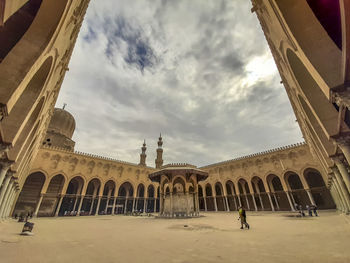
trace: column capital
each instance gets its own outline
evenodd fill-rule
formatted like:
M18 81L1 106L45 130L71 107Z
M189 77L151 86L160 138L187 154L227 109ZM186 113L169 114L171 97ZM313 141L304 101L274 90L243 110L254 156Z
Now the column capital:
M0 143L0 156L1 154L4 158L4 154L8 152L12 147L12 145L8 143Z
M8 116L8 114L7 105L2 103L0 103L0 121L2 121L4 117Z
M1 159L0 162L1 167L2 165L2 169L9 169L10 167L14 162L6 159Z
M342 107L346 107L350 109L350 98L349 94L346 89L345 91L332 91L331 98L333 103L337 104L339 107L344 106Z
M340 148L348 146L346 147L349 147L350 145L350 136L348 135L345 135L341 136L337 138L333 138L333 142L335 145L340 147Z
M344 158L343 156L339 155L335 156L331 157L331 158L334 162L336 165L343 164ZM333 169L332 167L331 169Z
M331 167L331 169L333 173L332 173L329 175L333 178L335 178L335 173L339 172L336 166L332 166L334 167Z
M16 176L15 175L17 172L10 170L8 170L7 173L8 176L10 176L15 180L16 180L19 178Z

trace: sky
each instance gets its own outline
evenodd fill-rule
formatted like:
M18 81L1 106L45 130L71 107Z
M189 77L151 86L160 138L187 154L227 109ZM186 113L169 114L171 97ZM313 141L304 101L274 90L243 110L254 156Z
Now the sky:
M164 163L184 162L202 166L278 147L303 141L301 133L276 67L256 15L251 13L251 2L246 0L131 0L91 0L84 22L82 26L56 106L60 107L67 102L66 110L72 113L76 121L76 128L73 139L76 143L76 150L135 163L139 162L140 148L145 138L147 146L147 165L154 166L154 162L159 134L163 137Z

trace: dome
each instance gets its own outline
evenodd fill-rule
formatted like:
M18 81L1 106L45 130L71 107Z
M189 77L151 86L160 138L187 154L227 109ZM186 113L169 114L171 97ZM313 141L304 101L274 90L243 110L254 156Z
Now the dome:
M73 116L67 111L63 109L57 108L55 108L55 109L48 128L48 131L58 133L67 137L71 139L75 130L75 120Z

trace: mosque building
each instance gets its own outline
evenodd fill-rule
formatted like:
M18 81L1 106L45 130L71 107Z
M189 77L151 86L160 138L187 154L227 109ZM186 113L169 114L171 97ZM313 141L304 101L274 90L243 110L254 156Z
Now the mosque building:
M159 137L155 167L147 166L147 146L145 141L141 147L140 162L136 164L76 151L72 138L75 128L75 119L67 110L54 108L83 19L90 0L2 0L0 6L0 219L23 213L32 213L36 216L46 216L124 214L138 211L154 213L167 217L196 216L202 211L235 211L240 205L251 211L294 211L296 205L316 204L319 209L336 209L347 214L350 210L350 139L349 85L350 81L350 2L345 0L324 1L304 0L252 0L252 12L257 15L277 66L303 135L305 142L287 146L200 167L189 164L163 164L163 137Z
M74 151L74 143L71 139L75 128L74 118L67 110L55 108L47 132L18 198L12 214L31 213L38 216L125 214L139 211L151 213L158 212L163 216L198 216L200 211L235 211L241 205L251 211L282 211L295 210L294 203L305 205L316 204L321 209L336 208L325 183L327 179L321 172L322 168L313 158L307 145L303 143L293 145L198 168L189 164L163 164L163 140L161 135L158 140L157 156L155 160L155 168L146 165L146 142L142 144L139 165Z

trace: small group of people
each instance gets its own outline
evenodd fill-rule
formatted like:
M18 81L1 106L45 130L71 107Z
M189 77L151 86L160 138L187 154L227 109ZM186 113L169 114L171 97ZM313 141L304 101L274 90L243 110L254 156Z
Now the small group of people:
M64 214L64 216L76 216L77 215L77 211L65 211Z
M18 221L19 222L26 222L33 217L33 213L32 211L30 212L23 213L23 212L18 216L17 213L14 215L14 219L16 219L16 221L18 217Z
M309 205L305 205L307 206L305 207L308 212L308 214L311 218L313 215L314 212L314 216L318 216L317 210L317 206L313 204ZM305 217L305 213L304 213L302 205L299 205L295 203L295 207L296 211L298 211L301 217Z

